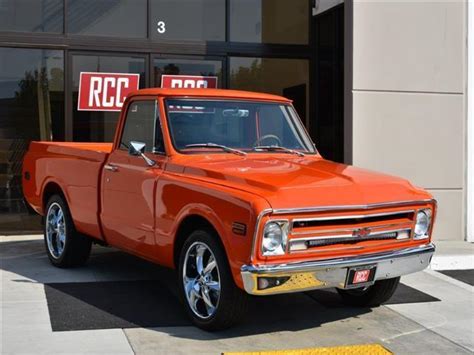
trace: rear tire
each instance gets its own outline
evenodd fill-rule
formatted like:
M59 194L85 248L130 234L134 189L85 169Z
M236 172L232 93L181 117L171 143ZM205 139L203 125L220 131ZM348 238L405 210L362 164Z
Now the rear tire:
M51 263L55 266L61 268L76 267L85 264L89 257L91 250L92 240L76 231L74 225L69 209L66 202L62 196L58 195L54 195L47 201L44 228L44 238L47 255Z
M248 295L235 285L225 252L214 233L209 230L195 230L184 243L179 257L178 283L179 291L187 312L192 321L197 327L209 331L223 330L239 322L246 312Z
M351 306L364 307L377 307L389 300L395 292L400 280L400 276L396 278L394 278L376 281L375 284L366 288L346 289L336 289L341 297L343 303Z

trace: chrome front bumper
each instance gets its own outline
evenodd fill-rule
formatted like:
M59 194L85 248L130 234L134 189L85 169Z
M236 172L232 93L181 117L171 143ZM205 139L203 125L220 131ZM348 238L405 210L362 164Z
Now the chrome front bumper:
M376 270L373 282L384 279L392 278L420 271L428 266L435 251L435 247L432 243L421 246L403 249L390 252L360 256L299 263L253 266L255 265L243 265L241 271L244 287L247 293L257 295L263 295L296 292L332 287L345 288L348 268L367 265L376 265ZM260 278L266 279L273 283L272 287L262 289L258 288Z

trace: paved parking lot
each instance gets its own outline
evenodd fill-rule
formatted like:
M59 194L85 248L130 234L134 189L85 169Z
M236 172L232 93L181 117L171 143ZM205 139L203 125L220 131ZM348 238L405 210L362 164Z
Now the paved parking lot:
M0 244L0 272L2 284L0 317L1 323L0 341L2 354L36 353L183 354L193 353L218 354L228 351L252 351L274 349L287 349L354 344L378 343L397 354L471 354L474 349L474 298L471 272L462 272L459 277L430 270L402 278L402 284L389 304L378 308L359 309L342 306L337 295L331 290L258 298L252 298L251 307L244 323L228 331L216 333L207 333L190 326L176 297L176 287L173 272L127 255L113 249L95 246L88 267L65 270L52 267L46 257L41 236L25 237L2 237Z

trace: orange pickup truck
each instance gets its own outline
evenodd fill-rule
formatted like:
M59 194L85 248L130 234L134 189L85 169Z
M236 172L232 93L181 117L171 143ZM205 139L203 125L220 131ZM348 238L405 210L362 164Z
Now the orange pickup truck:
M32 142L23 163L23 189L27 201L44 219L45 247L51 263L58 267L71 267L84 264L89 256L93 242L112 246L159 264L176 269L183 303L192 321L202 329L215 330L229 327L243 315L249 296L306 291L321 288L336 288L345 304L361 306L377 306L389 299L397 287L400 276L422 270L428 266L435 249L430 240L437 204L430 194L402 179L325 160L318 152L288 99L273 95L217 89L143 89L129 96L124 104L113 143Z

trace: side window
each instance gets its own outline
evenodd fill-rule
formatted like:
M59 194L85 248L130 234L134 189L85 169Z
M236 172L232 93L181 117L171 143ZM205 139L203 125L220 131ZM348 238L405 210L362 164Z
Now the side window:
M161 130L159 120L156 123L158 117L157 110L157 105L155 100L148 100L144 101L133 101L128 107L125 123L120 144L120 149L128 150L130 141L138 141L146 144L145 151L148 152L152 152L154 148L154 132L159 130L161 136Z

